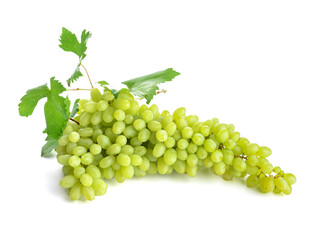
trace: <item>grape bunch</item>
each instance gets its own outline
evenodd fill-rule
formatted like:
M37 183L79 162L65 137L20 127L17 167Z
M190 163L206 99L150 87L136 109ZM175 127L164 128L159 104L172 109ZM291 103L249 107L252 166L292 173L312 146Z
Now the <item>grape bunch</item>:
M198 169L208 168L212 173L222 176L226 181L235 178L245 178L246 185L251 188L257 187L263 193L271 192L289 194L293 191L291 186L296 182L296 178L293 174L284 172L280 167L272 165L267 159L272 153L270 148L253 143L246 138L240 136L233 124L220 123L217 118L201 122L196 115L186 115L186 111L183 107L176 109L172 115L167 110L160 113L158 107L154 104L148 107L146 104L140 105L128 91L122 90L116 98L109 89L105 89L103 94L96 88L91 89L91 100L83 99L79 101L79 111L73 121L69 121L63 132L63 136L58 140L58 145L56 149L58 162L63 165L64 176L60 183L61 187L68 189L71 200L80 199L82 195L88 200L93 200L97 196L104 195L107 190L107 183L103 180L115 178L117 182L121 183L134 177L142 177L148 174L170 174L174 171L180 174L186 174L192 177L196 176Z

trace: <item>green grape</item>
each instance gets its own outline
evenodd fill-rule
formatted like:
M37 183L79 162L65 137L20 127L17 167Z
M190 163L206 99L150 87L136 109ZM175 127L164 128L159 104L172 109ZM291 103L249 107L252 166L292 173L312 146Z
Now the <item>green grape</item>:
M155 175L157 172L157 167L155 162L150 162L150 166L148 170L147 171L148 174L151 175Z
M124 119L125 124L127 124L128 125L133 123L134 122L134 118L133 115L129 114L126 114L125 118Z
M145 172L149 169L150 165L150 163L148 159L149 158L147 158L143 156L142 158L142 162L141 163L138 167L139 169L145 171Z
M121 165L117 163L119 162L115 161L112 166L113 169L117 171L118 170L121 168Z
M265 177L261 179L259 183L259 190L264 193L271 192L273 191L275 187L274 178L272 177Z
M70 166L63 166L62 169L62 171L65 176L68 175L72 175L73 173L73 168Z
M167 140L168 136L166 131L164 130L158 130L156 133L156 139L161 142L165 142Z
M223 129L219 131L216 136L217 141L221 143L226 143L224 142L228 141L229 137L229 133L228 130L224 129Z
M224 144L224 145L227 149L231 149L235 148L236 144L234 140L230 139L228 139Z
M130 139L130 145L133 147L137 147L142 145L142 141L141 143L138 139L138 137L134 137Z
M71 188L70 193L70 199L73 200L77 200L81 197L82 193L81 188L81 184L79 183L77 183Z
M193 133L193 129L190 127L185 127L182 131L182 136L184 139L188 139L192 137L194 132Z
M115 161L115 157L111 155L110 155L106 157L105 157L102 159L101 160L99 163L99 165L100 167L105 169L106 168L110 167Z
M93 140L89 138L80 138L78 142L77 143L78 146L82 146L88 149L89 149L92 144L93 144Z
M58 144L61 146L66 146L69 142L69 136L68 135L64 135L60 137L58 141Z
M164 142L164 143L167 148L171 148L175 146L176 142L174 138L172 137L168 137Z
M75 177L76 176L70 175L66 175L68 176L63 177L60 182L60 186L63 188L70 188L76 184L77 180Z
M134 119L133 125L136 130L139 131L145 128L146 126L146 122L142 119L136 119L135 121Z
M112 129L112 131L116 134L120 134L125 130L126 124L124 122L118 121L114 123Z
M147 123L151 122L153 119L153 113L149 110L145 110L142 114L142 116L143 120Z
M205 147L198 147L198 148L196 152L197 157L202 160L204 160L206 157L207 159L208 153L204 148Z
M106 100L102 100L98 102L97 105L97 110L102 112L106 110L109 106L108 102Z
M101 177L101 173L98 167L97 167L93 165L89 165L86 169L86 173L90 175L93 179L99 178Z
M100 145L102 149L106 149L109 148L110 144L111 146L111 142L109 138L110 137L108 137L105 135L100 135L97 137L97 141L98 145Z
M277 174L280 173L281 169L279 166L275 166L277 167L274 167L273 172Z
M138 146L134 148L134 154L141 156L144 156L145 155L147 151L146 147L142 146Z
M108 149L106 151L107 154L110 155L116 155L120 153L121 151L121 146L117 143L112 144L109 148L108 146Z
M242 177L240 176L244 173L241 171L239 171L232 166L231 168L231 172L232 176L237 177L237 178Z
M66 154L62 154L64 155L57 155L57 160L59 164L60 162L60 164L65 166L69 166L69 160L71 156L72 155Z
M113 104L113 105L116 109L120 109L124 111L128 110L130 107L130 101L126 99L122 98L117 98L119 99L114 99Z
M171 148L172 149L167 149L164 153L164 161L167 165L171 166L172 165L176 162L177 158L177 153L175 149Z
M209 156L208 158L207 156L206 160L205 158L203 163L206 168L211 168L214 164L214 163Z
M108 186L107 185L104 181L105 180L99 179L95 179L92 184L92 187L96 196L101 196L105 194L107 190Z
M238 142L240 138L240 133L238 132L232 132L229 134L229 138L235 142Z
M83 106L83 110L89 113L93 113L97 111L97 103L95 102L90 101L90 102L85 103Z
M63 137L65 135L69 135L70 133L74 131L73 127L69 125L67 125L63 132Z
M198 148L199 147L195 144L191 142L191 144L190 142L186 149L188 153L196 153L196 152Z
M121 174L124 178L129 179L131 179L134 175L134 167L131 165L127 165L129 166L122 166L121 169Z
M137 167L134 167L134 175L138 177L142 177L146 176L146 172L142 170Z
M119 169L120 170L116 170L115 174L115 178L118 183L123 183L125 180L125 178L122 174L121 170Z
M84 186L88 187L92 185L93 181L92 175L91 177L89 174L85 173L81 175L80 180L81 184Z
M261 165L261 171L266 174L271 174L273 170L273 168L272 164L271 164L268 162L264 163Z
M271 149L265 146L260 146L262 147L259 147L257 154L259 156L264 158L269 157L272 153Z
M133 153L130 157L131 163L133 166L138 166L142 164L142 157L138 155L134 154Z
M124 153L120 153L116 158L117 163L121 165L122 166L126 166L130 165L131 161L129 155Z
M140 130L138 134L138 139L140 142L144 142L148 141L149 137L150 139L151 133L147 128L143 128L145 129Z
M186 162L181 160L178 160L172 165L175 171L180 174L184 174L186 170Z
M112 122L114 118L113 117L114 109L111 107L107 107L107 109L102 112L102 120L107 123L108 123Z
M237 143L238 143L238 145L242 148L240 149L245 149L247 145L251 144L250 143L248 139L243 137L240 137Z
M124 135L128 138L132 138L138 136L138 133L133 126L134 125L131 125L127 126L123 132Z
M186 149L188 147L189 143L187 140L188 139L180 139L177 143L177 147L180 149Z
M244 172L246 169L246 164L244 160L241 158L237 157L233 160L232 165L233 167L236 171L240 172Z
M89 201L91 201L95 199L95 194L93 188L90 186L82 186L81 189L84 197Z
M256 155L251 155L247 157L246 163L250 165L251 166L257 166L259 160L258 159Z
M215 174L219 175L223 175L224 174L226 170L226 166L224 162L216 162L218 163L214 163L213 167L214 165L214 168Z
M80 136L78 132L73 131L73 132L70 133L68 139L69 137L69 141L72 142L78 142L80 138Z
M197 173L197 167L196 165L194 166L187 166L186 169L187 175L191 177L195 177Z
M129 114L136 115L138 113L139 109L139 103L136 101L132 101L131 100L129 109L126 110L126 113Z
M128 145L124 145L121 149L121 153L127 154L129 156L133 154L134 152L134 148L132 146Z
M289 194L291 193L291 189L289 188L291 188L289 184L287 182L283 177L279 177L274 180L275 185L277 188L278 189L282 192L288 195Z
M181 138L181 134L179 130L176 130L174 134L171 136L177 141L179 141Z
M204 147L206 151L210 153L215 151L217 147L216 143L211 139L207 139L203 144Z
M223 154L221 150L218 150L214 151L211 155L211 160L215 163L221 162L223 158Z
M168 136L173 136L175 133L177 129L177 125L175 123L171 122L172 123L167 124L165 128L166 133L167 131Z
M106 179L111 179L115 176L115 172L113 168L112 167L108 167L108 168L103 169L103 177Z
M114 116L115 120L120 121L124 121L125 117L126 116L124 111L120 109L116 109L118 110L115 110L113 114L114 114Z
M170 166L165 163L163 159L164 158L158 158L157 163L157 167L158 173L162 175L166 174Z
M257 175L259 170L258 167L249 165L247 164L246 166L246 170L245 170L248 174L253 175Z
M284 178L289 185L292 185L296 183L296 177L291 173L286 173L283 178Z
M96 144L92 144L90 147L90 151L93 155L97 155L97 154L101 153L102 149L102 147L100 145Z
M164 116L164 113L166 111L162 112L161 116L163 117L162 120L162 126L165 130L165 128L168 124L173 123L173 116L169 114L165 114Z
M80 166L75 167L73 171L73 173L76 178L80 178L82 174L86 173L85 172L85 168L84 167L79 165Z
M101 123L102 119L102 112L98 111L96 111L96 112L92 114L91 119L91 124L93 125L97 125Z
M188 155L187 151L185 149L181 149L177 148L176 150L177 154L177 157L178 159L183 161L187 159Z
M103 98L103 97L98 88L92 88L91 92L90 95L91 93L91 98L94 102L98 102L102 100Z
M234 155L239 156L243 153L241 147L240 146L236 144L234 147L235 148L230 149L233 151Z
M251 188L257 186L259 184L260 180L256 175L250 175L246 180L246 185Z
M257 166L261 167L262 165L269 162L266 158L260 158L259 157Z
M244 153L248 156L252 155L256 155L259 149L259 146L257 144L253 143L254 144L248 144L244 149Z
M178 108L174 111L173 116L173 117L175 120L180 118L185 117L186 111L187 110L183 107L179 107L181 108Z
M89 127L84 127L86 128L80 128L78 131L79 135L81 136L79 137L91 137L93 134L93 129Z
M120 147L124 146L127 142L127 138L123 135L120 135L116 137L115 143L119 145Z
M69 165L74 168L80 165L81 161L80 157L79 157L75 155L74 155L70 157L68 161Z
M80 116L79 123L80 121L80 125L84 127L84 126L88 126L90 124L91 120L91 115L92 117L91 113L87 112L83 112Z
M158 143L154 146L153 151L153 156L157 158L162 156L166 150L166 148L164 144L162 143Z
M210 129L208 125L202 125L199 130L200 133L205 137L207 137L210 133Z
M103 99L107 101L110 101L114 99L114 95L110 92L112 91L105 91L103 95Z
M74 154L73 152L74 148L78 147L77 146L77 143L72 143L70 142L66 145L65 152L69 154ZM80 153L78 152L83 149L80 149L81 150L76 150L76 152Z
M157 121L153 120L153 121L148 122L148 127L151 131L158 132L156 131L161 130L162 126L161 123L160 123Z
M223 154L223 158L222 160L225 164L229 165L233 163L232 162L234 158L234 154L232 150L228 149L225 149L225 148L221 150L222 154Z
M200 146L204 143L205 139L205 137L200 133L195 133L192 138L193 143L199 146Z
M184 128L188 127L188 124L185 118L184 117L176 120L175 119L177 126L178 130L183 131ZM192 130L193 132L193 129Z

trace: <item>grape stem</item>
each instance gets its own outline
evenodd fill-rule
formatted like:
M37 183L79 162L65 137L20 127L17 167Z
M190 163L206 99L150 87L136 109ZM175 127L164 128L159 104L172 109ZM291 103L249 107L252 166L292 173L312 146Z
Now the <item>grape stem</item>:
M74 91L85 90L89 91L92 89L90 89L77 88L73 89L66 89L66 91Z
M80 123L74 119L73 118L69 118L70 120L78 124L79 126L80 124Z
M87 70L84 66L85 65L80 64L84 69L86 73L90 83L91 87L94 88L91 80Z

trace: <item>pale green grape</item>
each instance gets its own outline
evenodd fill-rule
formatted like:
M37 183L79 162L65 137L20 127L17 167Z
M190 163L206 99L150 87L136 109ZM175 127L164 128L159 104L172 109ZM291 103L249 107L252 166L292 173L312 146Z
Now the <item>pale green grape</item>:
M147 173L151 175L155 175L157 172L157 167L155 162L150 162L150 166L148 170L147 169Z
M112 167L108 167L108 168L103 169L103 177L107 179L111 179L115 176L115 172L113 168Z
M187 151L184 149L177 148L176 150L177 154L177 158L180 160L185 161L187 159L188 155Z
M185 118L183 117L181 118L180 118L176 120L175 119L177 126L178 130L182 131L184 128L188 127L188 124Z
M290 186L287 182L283 177L279 177L274 180L275 185L280 191L286 193L284 194L289 194L291 191Z
M115 140L116 144L117 144L121 147L125 145L127 143L127 139L124 135L120 135L116 137L116 142Z
M111 155L108 156L103 158L99 163L99 165L100 167L105 169L106 168L110 167L115 161L115 157Z
M200 133L205 137L207 137L210 133L210 129L208 125L202 125L199 130Z
M264 163L261 165L261 171L266 174L271 174L273 170L273 168L272 164L271 164L268 162Z
M284 176L284 178L289 185L292 185L296 183L296 177L291 173L286 173Z
M82 186L81 189L84 196L88 201L91 201L95 199L95 194L93 188L90 186Z
M75 177L79 179L82 175L83 174L85 173L85 169L84 167L79 165L80 166L75 167L73 171Z
M132 154L130 157L131 163L133 166L138 166L142 164L142 157L136 154Z
M238 132L232 132L229 134L229 138L233 140L234 142L238 142L240 138L240 133Z
M227 149L231 149L235 148L236 144L234 140L230 139L228 139L224 144L224 145Z
M89 174L85 173L83 174L82 174L80 178L80 183L81 181L82 185L88 187L92 185L93 181L93 179Z
M153 120L153 121L148 122L148 124L147 124L149 129L152 131L157 132L159 129L160 131L162 127L161 123L160 123L157 121Z
M215 151L217 147L216 143L211 139L208 139L204 141L203 145L206 151L210 153Z
M112 91L105 91L103 95L103 99L107 101L110 101L114 99L114 95L110 92Z
M231 149L233 151L234 155L239 156L242 154L243 154L241 147L237 144Z
M186 169L187 175L191 177L195 177L197 173L197 167L196 165L194 166L187 166Z
M258 175L259 168L255 166L252 166L247 164L246 166L246 170L245 170L248 174L253 175Z
M83 106L83 110L89 113L93 113L97 111L97 103L95 102L90 101L90 102L85 103Z
M149 137L150 139L151 133L147 128L143 128L145 129L140 130L138 134L138 139L140 142L144 142L148 141Z
M191 144L190 142L186 149L188 153L192 153L190 154L196 153L196 152L198 148L199 147L195 144L191 142Z
M213 167L214 167L215 174L219 175L223 175L224 174L226 170L226 166L224 162L216 162L218 163L214 163Z
M187 110L183 107L179 107L181 108L178 108L174 111L173 116L174 119L176 120L180 118L185 117L186 111Z
M264 193L271 192L273 191L275 187L274 178L272 177L264 177L266 178L262 178L259 183L259 190Z
M211 168L214 164L214 163L209 156L208 158L207 156L206 160L205 158L203 163L206 168Z
M93 179L99 178L101 177L101 173L98 167L97 167L93 165L89 165L86 169L86 173L90 175Z
M250 165L251 166L257 166L259 160L258 159L256 155L251 155L247 157L246 163Z
M126 166L130 165L131 162L130 157L129 155L124 153L120 153L116 158L117 163L121 165L122 166Z
M90 124L91 120L91 115L92 117L91 113L87 112L83 112L80 116L79 123L80 121L80 125L84 127L84 126L88 126Z
M236 171L243 172L246 170L246 164L244 160L241 158L237 157L233 160L232 165L233 167Z
M257 144L253 143L254 144L248 144L244 149L244 153L249 156L250 155L256 155L259 149L259 146Z
M127 126L123 132L124 135L128 138L133 138L139 135L138 134L138 133L133 126L134 125L130 125L128 126Z
M157 167L158 173L162 175L166 174L170 166L165 163L163 159L164 158L158 158L157 163Z
M99 179L95 179L92 184L92 187L96 196L101 196L105 194L107 190L108 186L107 185L104 181L105 180Z
M277 167L274 167L273 172L277 174L280 173L281 169L279 166L275 166Z
M77 200L81 197L82 193L81 188L81 184L79 183L77 183L71 188L70 193L70 199L73 200Z
M218 162L222 161L223 157L223 154L221 150L218 150L214 151L211 155L211 159L214 163L218 163Z
M216 136L217 141L221 143L226 143L224 142L228 141L229 137L229 133L228 130L224 129L223 129L219 131Z
M158 130L156 133L156 139L161 142L165 142L167 140L168 136L166 131L164 130Z
M187 140L188 139L180 139L177 143L177 147L180 149L186 149L188 147L189 143Z
M58 141L58 144L61 146L66 146L69 142L69 136L68 135L64 135L60 137Z
M207 159L208 153L204 148L205 147L198 147L198 148L196 152L197 157L202 160L204 160L206 157Z
M124 145L121 149L121 153L127 154L129 156L133 154L134 152L134 148L132 146L128 145Z
M194 132L193 133L193 129L190 127L185 127L182 131L182 136L184 139L188 139L192 137Z
M175 133L177 129L177 125L175 123L171 122L172 123L167 124L165 128L166 133L167 131L168 136L173 136Z
M107 109L102 112L102 120L107 123L108 123L112 122L114 118L113 117L114 109L112 107L108 107Z
M139 131L145 128L146 126L146 122L142 119L136 119L135 121L134 119L133 125L136 130Z
M100 145L96 144L92 144L90 147L90 151L93 155L97 155L97 154L101 153L102 149L102 147Z
M109 148L110 144L111 146L111 142L109 138L110 137L108 137L105 135L100 135L97 137L97 141L98 145L100 145L102 149L106 149Z
M62 154L64 155L57 155L57 160L59 164L60 162L60 164L65 166L69 166L69 160L71 156L72 155L66 154Z
M125 124L127 124L128 125L133 123L134 122L134 118L133 115L129 114L126 114L125 118L124 119Z
M110 155L115 155L120 153L121 151L121 147L118 143L114 143L116 144L113 144L109 147L108 148L106 151L107 154Z
M60 186L63 188L70 188L76 184L77 180L75 176L71 175L66 175L68 176L63 177L60 182Z
M97 105L97 110L102 112L106 110L109 106L108 102L106 100L102 100L98 102Z
M258 177L259 176L253 175L249 176L246 180L246 185L249 187L254 187L258 185L260 180Z
M80 157L76 156L78 155L74 155L70 157L68 161L69 165L74 168L80 165L81 161Z
M102 100L103 98L103 97L98 88L92 88L91 92L90 95L91 93L91 98L94 102L98 102Z
M185 161L177 160L172 166L175 171L180 174L184 174L186 170L186 163Z
M122 174L121 170L116 170L115 174L115 178L118 183L123 183L125 180L126 179Z
M147 151L146 147L142 146L137 146L135 147L134 148L134 154L141 156L144 156L145 155Z
M66 146L65 149L66 153L71 154L73 154L74 147L75 149L77 147L77 143L73 143L69 142Z
M172 149L167 149L164 153L164 161L168 166L172 165L176 162L177 158L177 153L175 149L171 148Z
M127 165L129 166L122 166L121 169L121 174L124 178L129 179L131 179L134 175L134 167L131 165Z
M186 160L188 166L193 167L197 165L198 161L198 156L197 158L196 154L189 154Z
M166 145L165 147L164 143L158 143L154 146L153 151L153 156L157 158L162 156L166 150Z
M112 131L116 134L121 134L124 130L126 126L126 124L124 122L118 121L114 123L112 129Z
M79 137L91 137L93 134L93 129L89 127L84 127L86 128L80 128L78 131L79 135L81 136Z
M174 138L172 137L168 137L164 142L164 143L167 148L171 148L175 146L176 142Z
M203 144L205 140L205 137L200 133L195 133L192 138L193 143L199 146Z
M128 110L130 107L130 101L126 99L122 98L117 98L119 99L114 99L113 104L113 105L116 109L120 109L124 111Z
M146 176L146 171L144 171L138 168L139 167L134 167L134 175L138 177L142 177Z
M150 161L148 160L149 159L143 156L142 158L142 162L141 163L138 167L139 169L145 171L145 172L149 169L150 165Z
M142 116L143 120L147 123L151 122L153 119L153 113L149 110L145 110L142 114Z
M257 154L259 156L264 158L269 157L272 153L271 149L265 146L260 146L262 147L259 147Z
M125 117L125 112L123 110L119 109L118 109L114 111L114 116L115 120L120 121L124 121Z
M92 144L93 144L93 140L89 138L80 138L78 142L77 143L78 146L82 146L88 149L89 149Z

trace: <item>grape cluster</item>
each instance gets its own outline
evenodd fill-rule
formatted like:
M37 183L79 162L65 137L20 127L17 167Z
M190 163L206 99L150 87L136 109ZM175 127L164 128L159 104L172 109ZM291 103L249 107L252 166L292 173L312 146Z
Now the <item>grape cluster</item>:
M97 196L105 194L107 189L107 185L104 180L114 178L120 183L135 176L142 177L148 174L170 174L174 171L180 174L185 173L191 177L196 176L198 169L209 168L214 174L222 176L226 180L230 180L234 177L246 178L247 187L257 187L263 193L269 192L290 194L296 179L292 173L284 173L280 167L274 167L267 159L272 153L270 148L253 143L246 138L240 136L233 124L223 124L216 118L201 123L196 115L186 116L186 108L179 108L171 115L167 110L160 113L158 107L154 104L149 107L145 105L140 105L128 91L122 90L116 99L110 91L105 91L102 95L97 88L92 88L90 100L82 99L79 103L79 111L73 122L69 121L59 141L56 149L58 162L63 165L64 176L60 183L61 187L69 190L70 198L75 201L83 195L87 200L92 200Z

